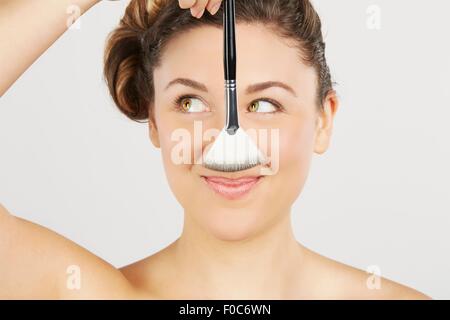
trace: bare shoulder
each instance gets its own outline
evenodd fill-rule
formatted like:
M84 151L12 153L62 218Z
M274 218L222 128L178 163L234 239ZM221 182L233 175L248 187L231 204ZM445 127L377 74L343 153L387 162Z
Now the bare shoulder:
M319 287L326 288L325 299L345 299L368 300L376 299L385 300L406 300L431 299L430 297L419 291L376 274L367 272L351 266L326 257L310 250L306 249L309 270Z
M173 247L173 243L165 248L145 258L125 266L119 269L129 282L130 282L134 289L153 299L163 299L168 293L164 291L170 291L170 285L173 279L173 275L176 274L176 270L171 258L171 250Z
M0 284L0 298L9 299L72 299L125 298L134 295L130 285L121 272L110 264L63 236L45 227L10 214L5 207L0 205Z

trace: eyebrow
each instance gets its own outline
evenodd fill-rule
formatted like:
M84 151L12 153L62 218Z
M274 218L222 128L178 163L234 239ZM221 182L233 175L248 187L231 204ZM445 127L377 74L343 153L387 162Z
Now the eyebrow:
M246 94L250 94L258 92L273 87L278 87L290 92L293 96L298 97L294 89L285 83L278 81L265 81L267 82L258 83L248 86L246 90ZM177 78L168 83L165 89L166 91L172 86L178 84L190 87L206 93L208 92L206 85L192 79L184 78Z

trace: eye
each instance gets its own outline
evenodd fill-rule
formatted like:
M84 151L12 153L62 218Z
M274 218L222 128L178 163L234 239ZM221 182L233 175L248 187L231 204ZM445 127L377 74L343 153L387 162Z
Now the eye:
M278 105L267 100L257 100L253 102L252 102L248 108L248 111L252 113L272 113L277 112L281 109Z
M175 102L176 107L182 112L185 113L195 113L208 112L209 110L207 106L201 101L203 100L190 96L182 96L178 98L177 98Z

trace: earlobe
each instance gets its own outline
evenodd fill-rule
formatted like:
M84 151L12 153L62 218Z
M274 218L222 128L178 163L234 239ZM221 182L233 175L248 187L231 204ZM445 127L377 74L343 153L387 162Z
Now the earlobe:
M157 128L153 121L149 121L149 136L152 143L156 148L160 148L160 144L158 132Z
M314 152L317 154L321 154L325 153L328 148L329 142L329 136L325 126L324 127L323 114L322 116L323 111L320 112L322 113L318 116L317 123L317 128L315 141Z
M326 152L330 144L332 134L334 117L337 111L339 103L335 93L333 90L326 98L323 105L323 108L318 112L316 130L316 137L315 141L314 152L318 154L322 154Z

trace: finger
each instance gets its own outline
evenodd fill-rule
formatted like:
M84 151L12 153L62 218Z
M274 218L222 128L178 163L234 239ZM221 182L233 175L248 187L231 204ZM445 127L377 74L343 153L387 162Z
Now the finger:
M204 12L205 11L208 0L197 0L194 6L192 7L191 8L191 14L195 17L200 19Z
M178 0L180 8L185 9L191 8L192 7L196 4L197 0Z
M215 15L219 9L221 5L222 1L223 0L210 0L207 6L207 10L209 11L211 15Z

